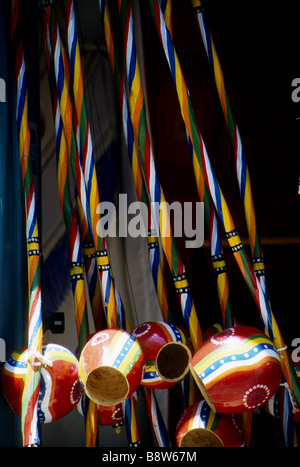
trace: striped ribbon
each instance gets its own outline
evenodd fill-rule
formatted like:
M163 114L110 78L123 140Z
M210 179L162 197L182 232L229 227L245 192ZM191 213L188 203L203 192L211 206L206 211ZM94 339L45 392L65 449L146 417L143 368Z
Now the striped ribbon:
M144 203L148 206L149 220L148 226L151 226L152 220L151 210L149 208L147 190L144 183L141 165L138 155L138 151L132 125L128 100L126 92L124 79L115 49L113 31L108 7L105 0L99 0L99 8L107 46L108 53L114 78L119 94L119 100L121 111L123 127L128 153L130 163L137 194L138 200ZM151 227L148 233L148 243L149 261L152 274L162 312L163 320L170 318L170 311L168 307L166 287L164 278L162 262L159 251L158 239L152 236ZM130 405L129 401L125 401L123 408L125 416L125 422L127 429L131 428L129 444L134 444L132 437L136 434L136 423L133 423L132 417L128 409ZM153 399L152 409L149 413L154 432L157 429L157 425L154 426L154 412L159 413L159 409L156 399ZM165 442L165 437L162 435L157 437L163 442ZM161 431L165 431L165 427L161 427Z
M135 411L134 401L134 397L127 398L122 404L123 411L128 443L129 447L136 447L140 445L140 439L137 422Z
M98 208L100 200L94 158L94 154L90 126L88 118L83 86L83 76L79 46L73 2L72 0L65 0L68 46L71 70L71 79L75 105L78 122L78 129L77 133L79 142L80 156L89 203L93 230L94 243L97 247L97 259L104 298L104 304L106 309L107 319L109 327L119 327L126 330L130 330L130 325L122 307L118 309L117 304L121 305L120 299L116 300L116 295L120 298L115 281L113 278L105 236L102 236L102 231L96 227L100 225L100 214Z
M97 228L100 220L98 206L100 201L93 152L92 141L84 95L83 82L80 54L74 13L73 2L65 2L68 44L70 62L72 90L68 84L67 63L62 60L64 67L60 72L64 72L64 80L69 91L73 91L76 112L73 118L72 136L76 135L77 139L74 143L78 143L79 153L75 151L75 161L73 160L73 172L78 193L83 195L81 199L79 195L81 209L86 205L81 202L82 198L87 201L88 212L82 209L81 217L90 227L91 237L87 245L90 250L86 252L86 257L90 258L95 254L97 261L106 316L107 326L111 328L120 327L130 333L131 327L124 310L123 304L112 274L105 237L101 236L101 232ZM97 411L95 404L89 401L89 408L87 416L86 442L87 446L94 446L97 432L97 425L96 421ZM60 40L58 50L63 51L63 47ZM131 413L131 418L135 419L135 413ZM95 253L95 243L98 247ZM59 82L57 78L58 89L59 91ZM70 99L67 94L66 99Z
M215 47L203 10L200 0L191 0L193 8L201 34L206 53L214 75L216 86L227 126L232 144L234 148L236 168L236 172L242 201L243 201L247 227L249 232L249 240L253 259L259 258L263 262L262 253L257 228L256 218L250 180L249 172L243 147L238 127L233 115L227 93L225 87L224 78L219 59Z
M151 201L155 203L159 208L159 213L155 212L155 218L160 230L160 237L165 255L174 279L174 284L180 300L181 308L186 325L189 332L194 349L198 349L202 342L202 332L193 300L187 280L185 267L181 259L173 236L163 191L158 178L155 166L150 140L149 130L147 125L144 95L142 86L133 33L131 2L126 0L119 0L118 2L124 40L124 44L127 76L129 89L129 102L134 133L139 145L139 153L143 168L147 187Z
M158 447L169 447L171 446L168 434L166 430L162 415L159 409L158 403L154 391L148 388L143 388L145 393L145 397L148 413L150 414L150 418L152 422L153 431Z
M71 281L74 303L75 318L79 348L80 352L86 342L89 333L89 329L87 311L87 302L85 290L83 268L83 259L81 247L80 232L76 212L72 203L69 179L69 169L67 144L62 121L55 82L54 71L51 60L51 45L47 23L45 21L44 26L45 35L44 36L45 50L49 80L50 90L52 98L53 110L56 138L57 171L58 179L58 189L61 208L68 236L71 268Z
M175 85L181 110L182 117L193 146L193 160L196 179L201 170L204 176L217 212L224 228L228 242L244 278L253 296L261 315L265 327L265 331L274 342L275 347L280 352L283 372L298 406L300 401L300 390L298 381L274 316L269 306L269 302L250 262L247 255L235 226L227 204L210 163L204 142L197 126L189 94L171 36L167 30L161 10L157 1L149 2L157 28L159 37L163 46L170 69Z
M54 116L56 136L58 183L60 201L69 241L71 265L71 282L74 301L74 308L79 350L81 351L87 340L89 335L89 331L87 311L87 300L85 290L83 260L81 245L80 232L76 213L72 204L69 182L68 157L68 148L65 131L59 105L55 79L55 71L51 62L53 55L50 27L50 23L57 28L54 12L52 9L44 14L44 34L45 50L47 61ZM87 410L85 413L86 441L86 446L94 446L96 442L97 430L97 417L98 419L97 405L92 401L86 400L85 406ZM85 260L89 270L91 263Z
M211 251L211 257L216 280L223 324L226 327L231 327L234 322L232 305L229 293L229 284L225 261L217 219L210 195L202 173L199 173L197 186L200 200L204 203L205 218L210 239ZM173 39L172 17L172 2L169 0L160 0L160 6L166 25L172 39ZM187 138L190 151L193 155L193 146L187 132Z
M173 276L175 289L178 295L183 316L190 335L192 344L194 349L198 349L202 342L202 332L195 307L190 290L186 275L185 267L179 255L171 229L170 222L163 191L158 178L153 157L146 117L146 111L145 102L135 44L134 40L131 3L126 1L119 1L119 13L122 25L124 40L124 45L126 68L129 91L129 104L134 133L136 139L139 147L139 154L143 169L147 188L151 201L155 203L160 208L158 213L154 213L156 225L159 226L161 243L170 269ZM155 421L150 411L150 418L153 424Z
M94 228L94 239L98 238L97 260L104 297L104 303L107 308L108 323L108 327L120 327L130 333L131 327L127 318L120 295L115 282L113 279L105 237L101 237L101 233L97 229L97 225L100 219L98 214L97 207L100 201L95 167L91 134L84 95L83 84L83 79L78 39L76 28L75 15L72 1L66 1L66 18L68 37L68 44L72 75L73 89L80 132L80 144L82 155L82 163L89 195L91 210L94 214L93 226ZM128 399L130 400L125 401L123 409L128 439L130 445L138 445L140 441L138 432L135 412L133 398Z
M99 8L107 46L108 54L116 86L119 93L119 102L121 111L124 134L137 195L138 200L146 205L149 213L148 220L148 249L149 263L163 318L166 321L172 321L171 311L168 304L167 291L164 274L164 269L159 247L159 240L156 236L155 231L156 231L152 216L147 189L144 182L142 169L138 154L138 150L130 117L130 110L127 96L122 68L117 57L115 49L114 38L109 11L107 6L105 0L99 0Z
M83 245L83 252L86 265L89 288L89 292L95 326L97 330L101 329L102 323L102 303L100 283L98 272L96 251L97 243L101 238L97 236L96 227L97 223L96 210L99 203L99 199L96 175L94 164L93 151L89 123L87 116L86 108L83 89L83 82L79 52L78 41L74 41L74 34L77 39L76 31L70 26L67 31L69 54L71 66L71 70L70 79L73 91L75 107L77 119L73 117L79 153L80 164L86 187L86 194L88 202L91 221L90 239L86 240ZM75 24L74 12L72 3L71 7L67 7L67 20L68 24ZM73 37L69 34L70 28L73 32ZM64 48L62 46L62 52L65 56ZM65 64L65 70L69 66Z
M72 203L69 182L68 157L67 145L58 103L56 88L52 78L54 73L53 68L50 72L50 58L49 49L50 45L49 41L45 48L47 59L49 79L52 96L56 137L57 166L59 195L61 207L69 240L69 244L71 265L71 282L74 301L74 306L75 318L78 340L78 351L80 352L87 341L89 334L89 330L87 310L87 303L84 280L83 259L80 238L80 231L76 213ZM97 425L97 405L93 401L89 401L87 397L83 395L86 400L85 404L86 410L84 414L85 418L86 438L86 445L89 447L96 445Z
M89 205L86 193L86 190L79 158L78 148L76 138L76 133L77 123L76 116L73 112L73 108L69 93L69 72L65 50L61 44L57 21L55 13L54 7L50 6L46 11L44 15L44 26L46 37L46 41L50 44L51 58L54 65L55 78L58 95L58 100L63 123L63 127L67 144L68 155L70 159L72 171L76 184L77 207L80 221L80 227L82 242L84 262L89 289L89 295L92 307L94 322L100 326L99 301L95 302L94 297L96 290L98 295L100 289L95 251L93 244L93 235Z
M78 177L81 183L81 196L77 196L77 200L79 215L81 222L81 232L85 240L88 234L88 242L84 241L84 245L88 244L92 245L91 236L91 226L88 216L88 203L82 204L82 199L85 199L86 194L84 190L85 186L82 182L82 172L79 166L78 153L73 123L72 119L73 113L69 95L69 90L66 61L66 56L61 45L57 21L54 10L51 6L44 14L44 31L46 38L50 43L49 51L53 62L57 88L59 104L67 145L68 154L71 159L71 165L72 165L74 178ZM87 446L93 445L96 441L97 429L97 409L96 404L92 402L87 405L88 409L85 415L86 429L86 442ZM85 254L85 263L89 266L90 264ZM79 193L78 185L77 190Z
M268 287L266 282L264 261L262 248L257 227L256 216L253 198L249 171L243 146L238 126L233 114L227 92L225 86L224 76L212 36L200 0L191 0L193 9L201 34L205 50L214 75L216 87L230 138L234 151L236 173L247 226L254 270L268 301L270 302ZM284 427L288 427L289 424L282 423ZM286 439L291 438L287 434ZM292 421L292 414L289 415ZM271 309L271 302L269 304Z
M28 123L28 94L26 72L22 41L20 11L21 5L19 0L12 0L11 5L11 41L13 52L17 96L16 103L16 120L20 157L23 194L24 205L25 209L28 267L28 353L29 357L22 399L21 422L23 446L30 446L39 444L39 439L37 415L38 396L40 381L40 369L41 363L38 358L42 351L42 340L43 336L41 298L41 261L36 206L35 193L30 146L30 133Z
M293 402L291 398L290 390L287 384L283 382L283 387L280 393L280 398L279 411L281 423L285 441L286 447L298 447L297 437L293 415L293 408L292 404Z
M197 179L198 181L197 186L200 200L204 203L204 210L206 225L210 237L211 257L216 279L218 293L222 318L223 327L231 327L234 322L232 307L229 292L229 284L224 255L217 219L209 191L206 184L202 173L200 172ZM190 373L184 379L182 386L183 387L184 399L187 406L191 405L197 401L199 396L198 390L195 386L195 382ZM165 21L168 30L172 38L173 35L172 20L172 8L171 1L167 0L160 0L160 5ZM193 148L188 133L186 133L189 148L193 155Z

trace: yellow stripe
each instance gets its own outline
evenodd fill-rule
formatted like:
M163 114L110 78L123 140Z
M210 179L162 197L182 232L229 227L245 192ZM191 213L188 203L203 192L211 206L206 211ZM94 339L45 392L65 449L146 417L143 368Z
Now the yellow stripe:
M188 283L186 279L178 281L176 281L174 282L176 290L177 289L188 287Z
M97 405L94 401L90 400L86 422L86 447L94 447L96 442L97 431L98 421L98 416Z
M213 60L215 75L216 84L220 99L223 111L226 118L227 118L226 100L225 98L224 79L222 70L220 64L212 38L211 39L212 50L213 56Z
M39 243L37 242L29 242L28 245L28 249L29 251L34 250L39 250Z
M97 257L97 261L98 265L102 266L104 265L108 265L110 264L109 261L108 255L104 255L106 256L99 256Z
M198 7L202 6L201 5L201 1L199 0L191 0L192 4L192 6L193 8Z
M118 369L125 375L127 375L131 370L133 365L128 365L130 361L134 364L139 357L141 353L141 350L139 345L138 342L134 342L130 350L122 362Z
M231 247L233 247L239 245L241 242L239 235L234 235L230 237L228 237L228 242Z
M75 266L71 268L71 275L82 274L83 274L83 267L81 266Z
M265 268L263 260L262 262L256 263L256 261L253 265L254 270L256 271L260 270L264 270Z
M223 260L221 261L213 261L213 266L214 268L218 268L225 267L225 261Z
M223 195L221 191L220 190L221 202L221 210L223 214L224 224L224 225L226 232L228 232L234 229L234 224L226 202Z
M95 248L93 247L83 247L83 254L86 256L95 254Z
M202 338L202 334L201 330L196 311L195 307L193 302L191 311L189 323L190 327L190 335L192 343L194 350L197 350L203 342Z
M157 237L149 236L148 237L148 243L156 243L158 242L158 238Z
M209 417L207 423L207 429L210 430L211 430L212 427L215 419L215 415L216 416L214 411L212 410L210 410Z
M109 328L115 328L117 323L116 324L116 319L117 315L115 299L113 289L113 287L111 286L109 299L108 303L106 302L105 301L105 305L107 312L107 323Z

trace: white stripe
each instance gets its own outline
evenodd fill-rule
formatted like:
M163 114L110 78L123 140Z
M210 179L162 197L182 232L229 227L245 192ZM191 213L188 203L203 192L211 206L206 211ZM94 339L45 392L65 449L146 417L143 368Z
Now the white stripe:
M225 363L219 367L214 371L207 376L202 377L202 373L205 375L206 368L199 375L204 384L208 384L216 378L221 375L225 372L232 369L237 369L240 367L249 367L253 366L262 359L269 356L269 357L276 358L278 361L279 359L278 353L271 349L263 350L256 355L250 359L240 361L236 360L232 360L229 362Z
M197 410L193 419L193 422L192 427L195 428L206 428L206 426L202 419L200 415L202 410L202 407L205 402L203 399L198 405Z
M133 46L133 32L132 17L132 13L130 12L129 26L128 33L128 41L126 54L126 58L127 74L129 77L130 65L130 59L131 53Z
M49 410L50 400L52 388L52 381L50 373L43 367L42 366L41 373L41 374L44 380L45 386L45 390L44 397L41 401L39 398L40 408L40 409L43 413L45 417L45 423L48 423L52 421L52 416L50 411Z
M205 29L202 14L197 14L197 19L200 29L204 45L207 55L208 53L208 48L206 38Z
M242 171L243 166L242 161L242 145L240 135L238 129L236 128L237 148L236 153L237 157L236 164L236 169L238 181L240 189L241 189Z
M35 193L33 190L33 194L31 202L29 209L29 211L27 215L27 234L28 236L34 219L35 211Z

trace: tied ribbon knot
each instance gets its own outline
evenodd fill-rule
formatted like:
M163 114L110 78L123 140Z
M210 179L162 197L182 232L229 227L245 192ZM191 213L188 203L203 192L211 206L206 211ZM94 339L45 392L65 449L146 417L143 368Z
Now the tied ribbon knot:
M51 367L53 366L53 362L48 359L44 356L43 357L42 353L37 350L32 350L28 353L27 364L31 365L35 371L40 367L42 366Z

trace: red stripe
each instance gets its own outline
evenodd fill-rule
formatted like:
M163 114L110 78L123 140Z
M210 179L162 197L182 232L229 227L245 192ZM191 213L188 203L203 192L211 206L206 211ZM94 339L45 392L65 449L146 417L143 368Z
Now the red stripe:
M127 48L128 37L129 31L130 18L131 14L130 1L128 1L128 6L126 12L125 18L124 31L124 42L126 45L126 50Z
M35 389L32 395L29 400L27 407L26 414L24 418L23 431L23 437L24 435L23 443L26 447L27 446L33 443L31 426L32 424L32 420L36 405L37 405L39 389L39 384Z
M147 186L151 187L150 186L150 141L149 134L147 124L145 121L145 140L144 157L145 173L147 184Z
M20 0L15 0L14 5L12 6L11 25L11 29L10 40L12 40L13 35L14 35L18 19L20 11Z
M160 13L160 7L157 1L154 1L153 3L153 7L155 16L156 24L157 24L158 34L160 38L161 42L162 40L161 28Z

